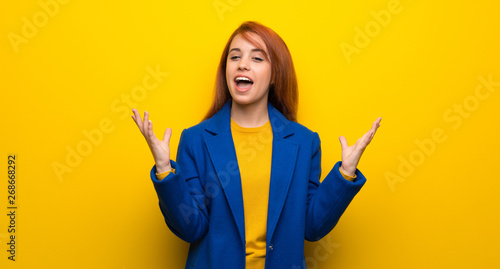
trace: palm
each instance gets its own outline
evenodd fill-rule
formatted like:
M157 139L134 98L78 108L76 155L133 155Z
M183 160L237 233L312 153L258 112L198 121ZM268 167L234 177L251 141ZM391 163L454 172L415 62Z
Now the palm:
M149 138L151 139L151 145L148 144L153 154L154 160L161 163L165 163L170 160L169 141L164 139L165 140L159 140L153 133L153 137ZM171 133L171 129L167 127L166 132L170 131L170 135Z
M377 118L373 124L371 129L360 138L356 142L354 145L348 147L346 139L344 136L340 136L339 139L341 144L342 150L342 165L341 169L349 175L354 175L357 166L364 151L369 144L373 138L377 130L380 125L381 118Z
M155 135L152 128L152 123L149 119L149 115L146 111L144 114L144 119L142 119L140 115L136 109L132 109L133 113L132 117L142 134L146 140L155 160L156 166L157 171L160 172L170 170L170 156L169 143L172 131L170 127L166 129L164 135L163 140L159 140Z

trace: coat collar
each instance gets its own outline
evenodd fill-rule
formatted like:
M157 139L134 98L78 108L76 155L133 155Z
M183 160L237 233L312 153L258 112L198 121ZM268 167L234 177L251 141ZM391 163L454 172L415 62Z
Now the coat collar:
M269 117L273 131L273 137L285 138L286 137L293 134L294 130L290 125L290 121L270 103L268 101L268 111ZM230 132L230 121L231 107L232 103L230 99L223 107L220 111L215 114L210 120L206 128L206 130L216 135L226 132Z
M242 194L241 179L234 144L232 137L230 123L230 118L231 100L225 104L223 108L210 119L205 130L215 135L206 139L206 144L210 157L215 168L218 179L223 189L239 232L243 244L245 244L245 234L244 211ZM294 172L298 150L298 145L286 138L294 134L294 130L292 122L288 120L272 105L268 102L268 111L273 133L272 162L268 206L267 229L267 244L269 245L284 204Z

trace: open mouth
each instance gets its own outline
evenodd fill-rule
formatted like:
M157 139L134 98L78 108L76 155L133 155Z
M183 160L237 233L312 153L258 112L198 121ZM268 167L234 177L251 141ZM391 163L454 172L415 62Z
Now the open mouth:
M241 89L245 89L249 88L253 85L253 81L250 79L246 77L239 76L235 78L235 82L237 87Z

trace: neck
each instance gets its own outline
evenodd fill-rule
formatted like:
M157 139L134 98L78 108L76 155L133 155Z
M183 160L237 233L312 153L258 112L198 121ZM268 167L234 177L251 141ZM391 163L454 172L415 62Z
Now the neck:
M268 111L268 106L267 102L263 102L246 105L242 105L238 104L233 100L231 110L231 119L239 125L243 127L251 128L254 127L258 127L263 125L269 120Z

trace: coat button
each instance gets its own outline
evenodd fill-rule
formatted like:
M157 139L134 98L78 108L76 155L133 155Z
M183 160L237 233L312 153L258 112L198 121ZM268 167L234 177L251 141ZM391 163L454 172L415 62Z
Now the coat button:
M273 249L273 244L270 244L269 247L269 251L273 251L274 247Z

